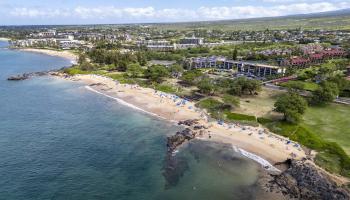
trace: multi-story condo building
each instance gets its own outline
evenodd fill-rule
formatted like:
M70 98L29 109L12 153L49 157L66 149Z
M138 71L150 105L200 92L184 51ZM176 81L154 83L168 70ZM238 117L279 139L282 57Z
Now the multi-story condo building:
M238 73L241 73L247 75L253 75L259 77L263 77L280 74L284 74L285 73L285 69L277 66L268 65L259 63L248 62L242 61L238 61L230 60L224 57L219 57L214 56L210 57L202 57L190 58L185 61L185 67L188 69L212 68L231 70L237 70Z
M180 39L179 44L189 44L198 45L202 45L204 43L204 39L202 38L190 37L192 38L186 38Z
M171 44L169 41L163 40L139 40L141 41L137 41L137 46L140 47L144 47L150 50L157 51L172 51L176 49L176 48L175 44Z

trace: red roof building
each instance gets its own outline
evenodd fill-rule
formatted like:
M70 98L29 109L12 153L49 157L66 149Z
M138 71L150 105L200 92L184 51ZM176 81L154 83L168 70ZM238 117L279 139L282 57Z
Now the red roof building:
M290 65L296 67L303 68L307 67L310 63L310 59L301 57L292 57L290 60Z
M346 51L340 48L330 48L332 49L327 49L321 52L323 53L325 57L331 58L338 57L342 57L346 55Z
M311 54L309 58L312 63L320 63L324 61L324 54L322 53L313 53L315 54Z

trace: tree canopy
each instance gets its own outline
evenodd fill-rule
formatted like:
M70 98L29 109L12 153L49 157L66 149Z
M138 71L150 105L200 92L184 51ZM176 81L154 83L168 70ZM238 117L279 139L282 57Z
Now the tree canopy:
M259 81L257 80L249 79L245 77L240 77L236 79L235 79L232 81L230 81L229 90L228 92L232 95L236 95L240 96L245 94L249 94L251 95L261 90L261 86Z
M190 71L185 71L181 77L181 80L185 83L189 85L193 85L198 82L198 79L203 76L203 73L199 70L188 70Z
M130 64L127 66L126 73L128 77L135 78L139 77L143 72L143 70L140 65L141 64L135 63L131 64Z
M313 92L312 101L313 104L318 105L326 104L332 102L339 94L339 89L337 84L332 82L326 81L325 81L321 83L319 88L315 91Z
M198 83L197 86L200 92L204 94L211 95L214 93L215 89L215 87L214 80L213 80L208 77L206 77L202 78Z
M168 70L165 66L159 65L154 65L150 67L145 71L145 77L149 79L150 81L154 82L161 83L165 77L169 77L170 74Z
M307 107L307 103L305 99L298 94L290 91L290 92L280 95L274 105L276 110L274 111L279 112L284 114L284 120L285 120L292 123L296 123L300 121L301 119L302 113L303 115Z

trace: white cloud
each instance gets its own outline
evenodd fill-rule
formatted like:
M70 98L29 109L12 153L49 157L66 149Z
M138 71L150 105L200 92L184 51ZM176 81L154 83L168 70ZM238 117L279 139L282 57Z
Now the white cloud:
M293 0L264 0L262 1L277 2L286 2L283 4L277 4L270 6L236 6L230 7L226 6L218 7L201 7L197 9L156 9L153 7L129 8L119 8L114 6L94 7L86 7L80 6L73 9L49 9L27 8L16 8L12 10L10 14L13 16L25 18L46 18L67 17L71 17L83 19L105 19L116 18L121 20L125 19L142 21L149 20L159 21L176 20L182 21L199 20L230 19L277 16L295 14L302 14L316 12L321 12L347 8L350 8L350 2L346 1L338 2L319 2L309 3L299 1L299 3L286 3Z
M45 9L21 8L16 8L9 13L12 15L12 16L23 17L38 18L36 17L65 17L70 15L69 12L69 11L61 9Z

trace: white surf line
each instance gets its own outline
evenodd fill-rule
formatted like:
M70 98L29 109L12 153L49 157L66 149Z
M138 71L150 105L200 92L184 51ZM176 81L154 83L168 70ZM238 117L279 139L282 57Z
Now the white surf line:
M235 147L237 146L232 145L234 150L244 156L252 160L253 160L262 165L263 168L269 171L276 172L281 172L280 170L275 167L270 163L266 160L252 153L246 151L243 149Z
M167 119L159 115L142 109L121 99L108 95L94 89L89 86L85 86L86 89L91 91L102 95L117 101L117 102L121 104L129 107L134 109L148 114L154 116L158 117L162 119L167 120Z

